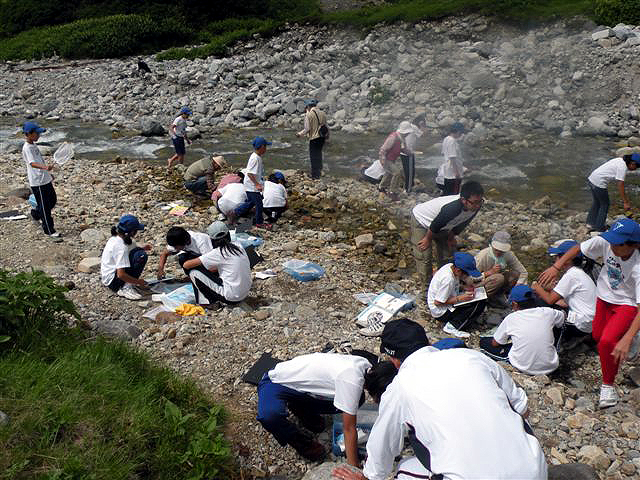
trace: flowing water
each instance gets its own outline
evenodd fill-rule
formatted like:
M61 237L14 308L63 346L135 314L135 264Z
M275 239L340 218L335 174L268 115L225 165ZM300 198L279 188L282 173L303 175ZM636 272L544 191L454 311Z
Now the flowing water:
M586 177L597 166L610 158L614 147L612 139L585 137L562 139L549 135L527 136L529 146L514 148L510 145L478 146L465 148L465 166L469 168L468 177L480 181L487 189L493 187L508 198L521 201L533 200L544 195L582 209L584 204L590 202L590 194L586 186ZM77 161L94 161L112 158L117 155L132 159L142 159L163 164L173 153L169 137L151 137L129 136L113 138L110 128L101 124L89 124L71 120L44 124L48 129L38 144L55 147L63 141L74 143ZM220 153L234 166L243 167L251 151L251 138L261 134L273 142L264 158L267 173L274 168L308 168L307 140L295 137L295 132L264 128L230 130L220 134L196 140L187 150L186 162L189 163L208 154ZM377 134L350 134L332 131L331 139L324 149L325 173L329 175L357 176L361 167L372 162L385 136ZM418 148L421 152L416 157L416 175L430 188L434 185L435 173L442 160L438 150L432 146L442 139L427 135L419 140ZM20 145L23 141L17 125L5 118L0 121L0 142ZM639 192L633 174L628 180L631 193Z

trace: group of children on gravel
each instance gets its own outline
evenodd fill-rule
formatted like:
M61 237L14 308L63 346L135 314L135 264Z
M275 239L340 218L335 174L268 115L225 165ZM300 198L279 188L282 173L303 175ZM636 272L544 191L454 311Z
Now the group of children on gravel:
M367 442L367 458L362 474L342 467L334 471L335 478L381 480L388 477L407 431L416 457L401 461L399 468L409 478L547 478L544 456L527 423L527 395L491 357L532 375L551 373L559 365L558 349L592 337L597 344L603 374L598 406L609 407L619 402L614 383L620 364L637 350L640 325L640 225L628 218L617 219L609 228L603 228L607 213L606 181L617 179L626 209L630 205L624 193L624 173L640 166L640 155L634 154L605 163L588 178L595 202L588 217L597 235L580 243L567 239L548 247L554 262L528 287L528 272L512 251L510 233L498 230L487 247L474 256L457 250L456 238L482 209L484 189L477 181L460 182L464 169L456 142L464 129L456 123L443 150L446 165L443 195L417 205L412 209L410 242L430 315L441 322L445 333L467 339L466 329L489 306L512 309L490 337L479 338L482 353L462 348L440 350L429 345L423 327L406 319L392 320L376 327L387 362L368 352L354 351L352 355L317 353L282 362L265 374L258 387L258 421L283 445L292 445L303 457L315 461L325 457L325 448L287 418L292 412L306 430L316 434L325 428L322 414L342 412L347 463L361 467L358 451L357 414L366 390L379 405L379 415ZM234 304L246 299L252 284L250 262L244 247L233 241L226 223L217 220L203 233L173 227L166 233L167 246L161 255L156 277L163 278L167 259L174 254L193 285L198 305ZM259 136L252 141L253 151L244 171L224 176L214 190L213 174L227 165L222 157L215 156L192 170L184 185L196 193L212 189L217 206L229 224L253 209L255 227L266 228L282 214L287 204L284 174L276 172L265 182L263 159L270 142ZM147 286L142 277L151 245L137 246L135 236L146 227L134 216L127 214L113 227L101 257L101 282L120 296L133 300L142 298L134 286ZM50 237L59 240L50 212L56 202L51 166L44 162L35 143L44 129L32 121L22 126L26 139L23 150L29 182L38 206L30 214ZM394 157L414 153L406 149L407 136L419 133L406 121L386 141L379 158L389 193L399 185ZM185 106L171 128L176 153L168 165L183 161L187 117L191 112ZM595 262L603 262L598 274Z

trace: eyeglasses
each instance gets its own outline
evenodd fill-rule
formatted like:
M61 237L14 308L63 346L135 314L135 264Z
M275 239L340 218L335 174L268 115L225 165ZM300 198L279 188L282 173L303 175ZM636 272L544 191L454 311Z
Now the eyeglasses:
M484 202L484 198L480 198L480 199L473 201L466 199L465 198L465 202L471 206L476 207L481 207Z

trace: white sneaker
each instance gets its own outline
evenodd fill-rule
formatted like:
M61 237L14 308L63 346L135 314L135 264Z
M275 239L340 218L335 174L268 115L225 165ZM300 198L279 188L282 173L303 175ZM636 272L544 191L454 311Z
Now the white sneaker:
M384 324L378 316L374 316L368 319L368 323L366 327L359 330L359 333L365 336L372 337L380 336L384 329Z
M599 408L605 408L613 406L618 403L618 396L614 386L606 385L602 385L600 391L599 404Z
M626 359L631 361L635 360L640 350L640 330L634 337L632 340L629 351Z
M470 334L466 332L459 330L452 325L451 323L447 322L443 328L443 331L447 333L455 336L459 338L469 338Z
M53 232L55 233L49 235L47 236L53 240L53 241L57 243L62 242L62 239L60 234L58 233L60 232Z
M134 289L133 285L129 284L126 284L118 290L117 294L122 297L126 298L130 300L138 300L142 299L142 295Z

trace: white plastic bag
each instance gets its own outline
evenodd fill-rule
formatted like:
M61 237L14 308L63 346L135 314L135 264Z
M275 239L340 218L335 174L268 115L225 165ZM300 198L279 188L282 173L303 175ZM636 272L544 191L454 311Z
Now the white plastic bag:
M73 145L67 142L63 142L54 153L53 157L55 162L59 165L63 165L73 158L74 154L74 150Z
M181 287L167 294L162 294L161 301L163 305L173 311L181 305L184 304L195 304L195 295L192 284L188 284Z

